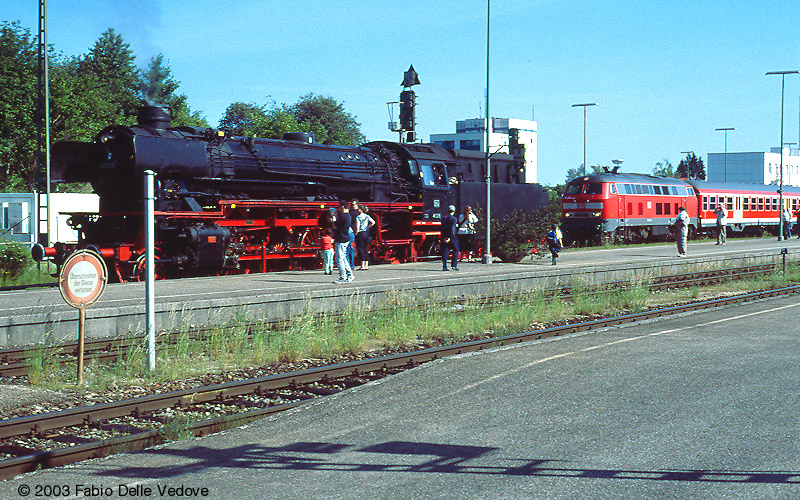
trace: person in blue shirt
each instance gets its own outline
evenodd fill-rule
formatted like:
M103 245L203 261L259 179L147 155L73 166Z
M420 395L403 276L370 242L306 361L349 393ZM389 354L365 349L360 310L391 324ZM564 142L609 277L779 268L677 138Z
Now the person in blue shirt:
M563 246L562 234L557 224L553 224L550 231L547 235L546 240L549 249L551 253L552 259L552 265L557 265L557 261L558 255Z

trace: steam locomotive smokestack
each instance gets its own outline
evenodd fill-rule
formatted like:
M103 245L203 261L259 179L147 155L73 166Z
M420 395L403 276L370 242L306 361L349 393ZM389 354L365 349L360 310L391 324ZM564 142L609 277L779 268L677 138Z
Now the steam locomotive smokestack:
M156 129L166 129L170 127L171 121L168 111L164 107L158 106L144 106L139 109L137 116L137 123L140 125L147 126Z

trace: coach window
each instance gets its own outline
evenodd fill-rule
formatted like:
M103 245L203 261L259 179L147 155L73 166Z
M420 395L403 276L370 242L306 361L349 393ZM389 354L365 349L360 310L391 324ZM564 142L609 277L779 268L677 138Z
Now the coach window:
M744 197L743 199L742 210L747 211L750 209L749 206L749 197Z
M670 215L671 213L671 207L670 203L664 203L664 215Z
M663 207L662 203L656 203L655 205L656 211L656 215L662 215L663 210L662 206Z
M729 210L734 210L733 197L727 197L726 202L726 209Z
M709 201L707 196L703 196L702 199L702 210L704 211L708 211L708 201Z
M763 211L764 209L764 198L760 197L758 199L758 209L759 211Z

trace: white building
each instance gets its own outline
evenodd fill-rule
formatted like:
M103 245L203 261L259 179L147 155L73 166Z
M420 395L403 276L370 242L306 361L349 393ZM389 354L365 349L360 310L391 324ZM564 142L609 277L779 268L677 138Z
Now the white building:
M38 241L36 217L36 195L32 193L0 193L0 239L13 240L30 246ZM78 234L67 223L71 213L89 212L96 213L99 208L99 197L95 194L63 193L51 193L49 210L50 226L49 244L57 242L72 243L78 241Z
M708 181L725 182L741 182L767 185L780 183L780 170L779 166L781 157L780 151L777 147L768 152L743 152L727 153L727 161L725 153L709 153L706 162L707 177ZM789 186L800 186L800 149L794 148L783 148L783 184Z
M498 152L511 154L520 158L522 165L522 182L529 183L537 183L537 121L508 118L492 118L492 125L489 136L489 146L492 153ZM479 151L484 151L485 129L486 118L461 120L456 122L456 134L431 134L430 142L449 149L457 149Z

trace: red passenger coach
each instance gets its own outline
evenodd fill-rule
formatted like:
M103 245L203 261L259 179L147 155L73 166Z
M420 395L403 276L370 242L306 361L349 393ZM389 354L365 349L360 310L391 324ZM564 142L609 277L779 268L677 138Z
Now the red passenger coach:
M606 241L620 242L625 241L643 241L653 237L668 235L680 207L685 207L690 215L690 235L698 228L697 209L698 202L693 186L681 180L642 174L607 172L578 178L567 184L562 200L562 229L568 241L591 244Z
M780 217L779 205L780 201L779 187L775 185L761 185L738 183L725 183L698 181L687 181L697 192L700 214L700 223L704 232L709 233L716 224L715 208L720 205L726 210L728 230L737 233L761 235L767 232L777 235L779 231ZM784 208L789 210L793 214L800 209L800 188L784 186L783 195Z

